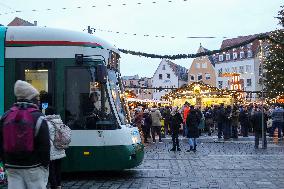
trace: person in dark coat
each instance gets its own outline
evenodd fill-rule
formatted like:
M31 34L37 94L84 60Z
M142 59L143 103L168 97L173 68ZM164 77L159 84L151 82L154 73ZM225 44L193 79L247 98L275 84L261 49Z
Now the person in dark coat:
M149 110L147 109L145 109L143 115L143 119L142 130L144 138L144 143L148 143L148 137L150 134L150 130L152 122L149 112Z
M162 116L163 114L164 122L165 135L168 135L169 133L170 124L171 114L171 108L168 106L166 106L164 110Z
M199 112L193 107L195 106L191 106L190 109L191 110L187 117L186 122L186 124L188 128L188 132L187 136L189 139L189 141L190 149L186 151L188 152L191 151L196 151L197 141L196 143L196 138L200 137L199 136L199 131L198 126L200 122L201 118Z
M46 121L42 119L43 115L39 109L39 91L30 84L24 81L18 80L14 86L14 91L17 101L10 110L7 111L2 117L0 121L0 139L1 143L0 148L0 159L4 162L8 177L8 188L19 189L17 188L36 189L45 189L47 184L48 176L48 169L50 158L50 144L49 129ZM13 122L6 120L16 111L20 112L20 111L25 111L31 117L31 122L24 120L25 122L16 121L22 124L27 123L34 131L33 135L29 135L27 130L20 136L17 131L22 130L14 126L23 126L19 124L15 124L16 120ZM7 133L14 139L18 139L21 137L14 137L19 136L34 137L32 138L25 138L26 140L19 141L12 147L18 147L18 149L22 149L22 151L7 151L5 144L11 142L6 139ZM23 144L26 141L33 142L32 149L28 149L28 142ZM8 133L7 127L14 127Z
M249 113L247 109L247 107L243 107L242 109L241 107L239 118L240 123L241 127L241 132L243 137L248 137L249 125L250 127L249 120Z
M232 111L231 106L227 106L226 110L225 108L224 124L223 128L224 138L225 140L230 139L231 135L231 127Z
M170 128L172 137L173 145L172 149L169 151L181 151L180 147L179 146L179 141L178 136L179 130L183 121L183 120L180 113L178 111L177 107L173 107L173 109L170 115Z
M263 137L262 136L262 114L261 108L257 108L253 115L252 115L251 119L253 126L253 127L255 134L255 148L257 149L259 145L259 138ZM267 115L265 114L263 114L264 116L264 144L264 148L267 148L266 131Z
M239 111L237 106L234 106L232 112L231 127L232 125L232 138L238 138L238 134L239 118Z
M218 137L219 139L223 137L222 136L224 131L225 113L224 104L222 103L216 112L217 116L216 114L217 119L216 117L218 132Z

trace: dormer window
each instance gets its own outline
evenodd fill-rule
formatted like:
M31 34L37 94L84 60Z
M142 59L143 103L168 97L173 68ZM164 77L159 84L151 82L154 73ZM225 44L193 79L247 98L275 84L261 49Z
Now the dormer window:
M230 60L230 54L226 54L226 60Z
M223 61L223 55L219 55L219 61Z
M240 59L245 58L244 53L244 51L241 51L240 54Z
M234 52L233 55L233 59L237 59L238 55L237 52Z

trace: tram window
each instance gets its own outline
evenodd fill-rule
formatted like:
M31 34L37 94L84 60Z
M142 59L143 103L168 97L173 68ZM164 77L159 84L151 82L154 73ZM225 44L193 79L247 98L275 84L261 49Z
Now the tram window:
M101 84L94 88L95 79L95 69L87 67L69 67L66 71L66 99L65 103L66 111L65 120L68 125L74 130L84 130L88 129L90 130L95 129L102 130L117 129L117 122L114 115L110 105L109 99L106 92L106 86Z
M26 81L34 86L40 93L40 102L43 103L48 103L49 106L53 105L52 104L52 95L50 91L49 90L49 73L47 69L36 70L26 69L25 68L25 73L24 73Z

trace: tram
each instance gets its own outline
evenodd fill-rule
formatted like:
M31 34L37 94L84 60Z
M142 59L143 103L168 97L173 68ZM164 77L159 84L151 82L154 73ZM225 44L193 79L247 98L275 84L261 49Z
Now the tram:
M119 51L104 41L90 34L79 32L52 28L32 26L20 26L8 27L0 26L0 116L15 102L14 91L13 87L16 80L20 79L29 82L40 91L41 105L43 112L45 108L52 106L72 130L72 142L66 152L67 157L63 161L63 172L91 171L104 170L120 170L132 168L140 165L144 157L144 147L142 143L138 129L131 126L127 106L125 103L119 69Z

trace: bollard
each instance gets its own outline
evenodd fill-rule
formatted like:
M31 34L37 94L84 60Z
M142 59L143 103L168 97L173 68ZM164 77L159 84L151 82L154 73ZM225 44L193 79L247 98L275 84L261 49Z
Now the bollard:
M273 143L278 144L278 129L277 127L274 131L273 138Z
M164 119L162 119L161 122L161 137L164 138L165 138L165 132Z

